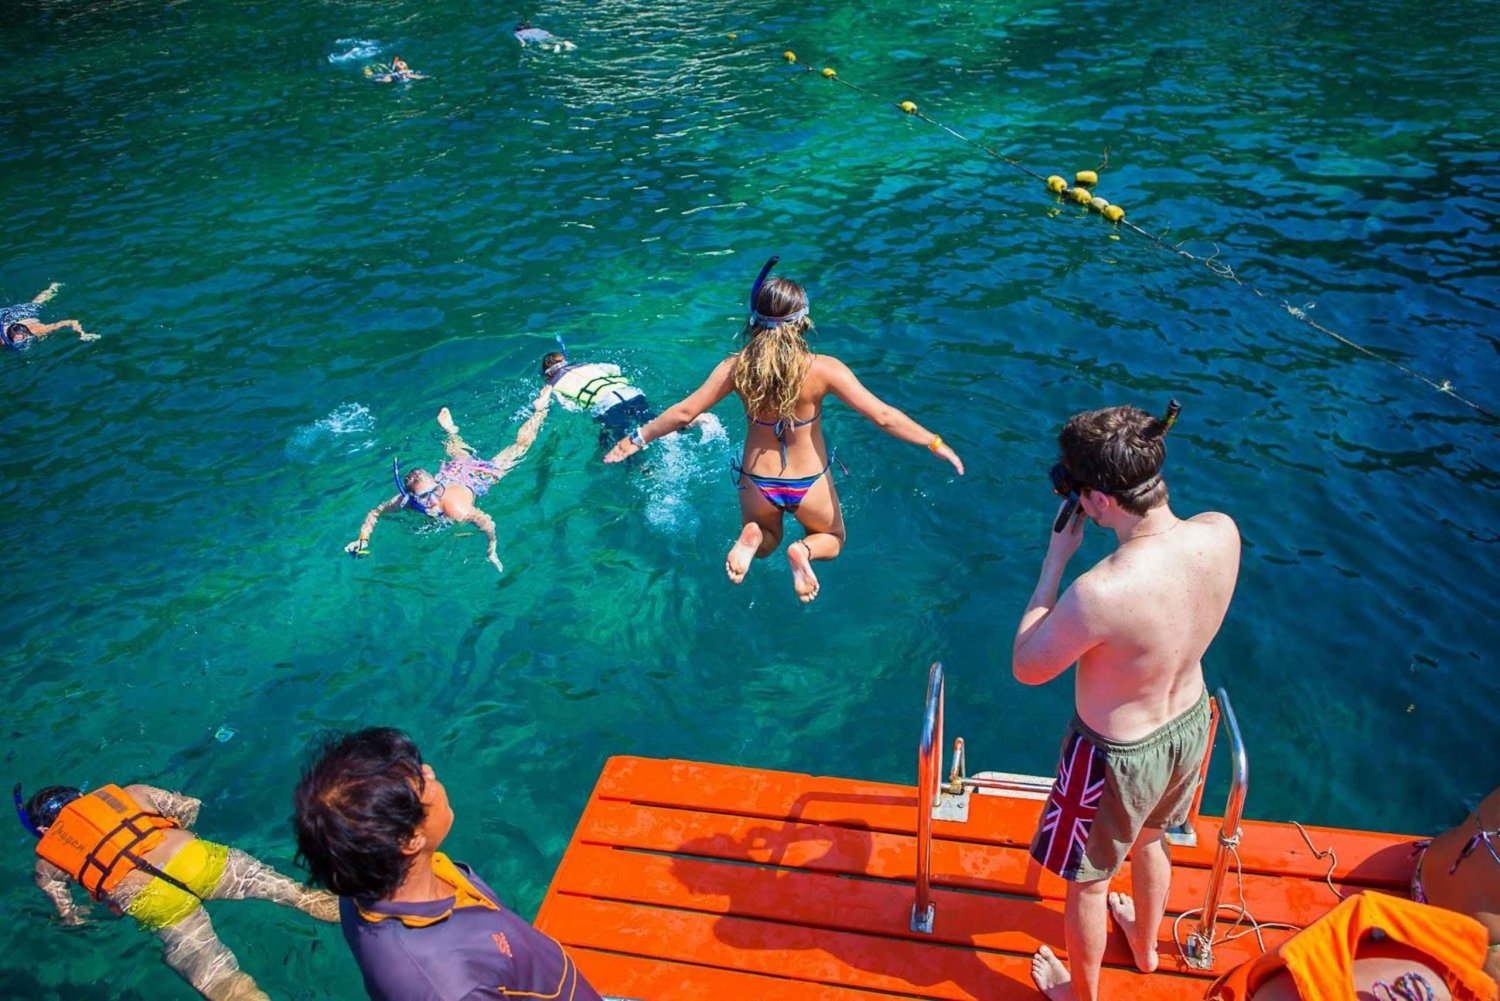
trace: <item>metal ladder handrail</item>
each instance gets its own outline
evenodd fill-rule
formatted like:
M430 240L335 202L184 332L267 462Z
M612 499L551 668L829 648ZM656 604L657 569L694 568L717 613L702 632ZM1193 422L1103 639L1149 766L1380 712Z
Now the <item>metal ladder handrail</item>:
M915 932L932 933L936 906L931 899L931 857L932 813L941 791L940 781L944 703L944 674L941 662L934 662L930 667L922 731L918 752L916 895L910 919L910 929Z
M1236 718L1225 690L1221 687L1215 691L1223 720L1230 738L1232 765L1231 784L1220 829L1217 847L1197 930L1188 936L1185 958L1190 966L1199 969L1211 969L1213 964L1213 947L1224 880L1231 852L1237 849L1241 835L1240 822L1248 789L1248 758Z

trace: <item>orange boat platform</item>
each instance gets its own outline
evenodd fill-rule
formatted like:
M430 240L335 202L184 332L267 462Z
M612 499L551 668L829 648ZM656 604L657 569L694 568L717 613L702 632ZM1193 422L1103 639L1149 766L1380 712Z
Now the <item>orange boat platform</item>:
M906 786L673 760L615 757L607 762L537 916L537 925L567 948L600 993L639 999L758 999L784 1001L879 999L1036 999L1029 957L1044 942L1063 955L1062 881L1032 861L1027 850L1045 798L1046 781L1016 776L971 779L962 803L946 793L933 796L928 826L920 808L929 786ZM1111 997L1157 1001L1201 999L1214 979L1261 952L1254 929L1220 913L1208 969L1191 968L1178 945L1198 924L1189 913L1202 908L1219 871L1225 903L1245 907L1259 924L1307 925L1339 903L1336 894L1366 889L1403 893L1411 871L1411 837L1328 828L1246 821L1228 854L1221 847L1221 820L1198 817L1176 839L1197 844L1173 846L1173 886L1158 937L1162 968L1150 976L1136 972L1122 934L1112 929L1100 986ZM931 931L923 931L914 904L924 869L930 875ZM1293 932L1269 927L1259 933L1271 948ZM1114 886L1129 891L1129 863ZM1237 851L1239 872L1224 867Z

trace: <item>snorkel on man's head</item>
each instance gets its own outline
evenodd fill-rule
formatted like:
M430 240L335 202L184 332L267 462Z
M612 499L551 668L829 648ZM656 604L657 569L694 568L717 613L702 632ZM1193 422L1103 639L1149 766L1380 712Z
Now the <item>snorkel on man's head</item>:
M23 803L22 786L18 781L13 787L13 803L19 821L26 830L39 839L55 821L64 806L83 795L80 789L64 786L47 786L35 793Z
M1165 458L1165 436L1178 418L1182 406L1174 399L1159 420L1136 407L1118 406L1078 414L1071 417L1058 436L1061 458L1049 471L1053 492L1067 501L1053 524L1054 533L1063 531L1075 515L1086 514L1098 521L1097 513L1086 510L1096 502L1095 493L1111 498L1122 512L1139 517L1168 501L1168 490L1161 473Z

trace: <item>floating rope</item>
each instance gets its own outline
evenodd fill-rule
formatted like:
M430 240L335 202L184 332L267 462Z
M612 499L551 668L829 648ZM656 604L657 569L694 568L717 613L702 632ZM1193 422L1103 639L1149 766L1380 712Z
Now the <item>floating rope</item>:
M1019 161L929 116L910 100L892 101L841 77L830 67L815 71L811 66L803 65L804 73L791 79L799 79L807 74L817 72L827 80L928 123L964 143L1045 183L1052 192L1089 207L1117 226L1122 226L1160 248L1181 258L1201 265L1218 277L1224 278L1268 301L1277 301L1275 297L1240 278L1229 264L1219 260L1220 251L1216 243L1212 255L1203 257L1184 249L1181 243L1173 244L1127 219L1122 208L1092 194L1087 188L1097 182L1097 171L1078 171L1075 180L1076 186L1068 190L1066 181L1058 175L1046 177ZM1298 307L1283 299L1279 304L1291 317L1346 346L1402 372L1493 421L1500 422L1500 414L1458 393L1450 380L1436 381L1402 363L1321 324L1308 315L1316 304L1309 302ZM797 64L796 54L787 50L781 57L790 64ZM1107 149L1099 170L1108 162Z

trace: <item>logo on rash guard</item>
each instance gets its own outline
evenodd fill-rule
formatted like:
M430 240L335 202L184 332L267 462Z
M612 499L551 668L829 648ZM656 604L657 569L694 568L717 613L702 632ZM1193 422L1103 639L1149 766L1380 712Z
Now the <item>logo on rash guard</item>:
M493 933L492 938L499 952L508 958L513 958L512 950L507 938L504 933Z

